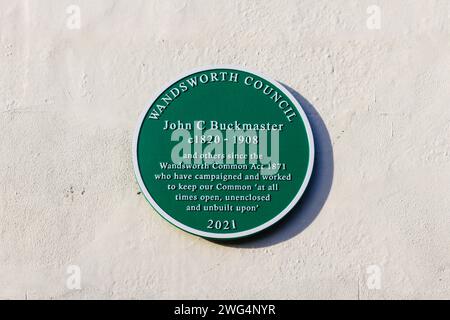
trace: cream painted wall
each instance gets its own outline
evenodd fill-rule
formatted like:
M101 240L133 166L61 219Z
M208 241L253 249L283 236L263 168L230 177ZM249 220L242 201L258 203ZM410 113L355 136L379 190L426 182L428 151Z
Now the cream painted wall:
M0 0L0 261L0 298L225 298L345 298L356 299L407 298L450 298L450 6L447 0L410 1L404 0L348 1L303 0L261 1L213 0L177 1ZM171 79L192 68L213 64L232 64L247 67L271 76L295 90L310 117L317 142L318 158L312 184L301 204L276 230L248 242L223 245L204 240L175 229L154 212L140 193L135 181L131 159L132 136L139 115L152 95ZM73 290L78 269L67 269L71 264L80 267L81 290ZM81 27L74 30L76 14L69 5L80 7ZM380 8L380 29L375 29L377 14L370 5Z

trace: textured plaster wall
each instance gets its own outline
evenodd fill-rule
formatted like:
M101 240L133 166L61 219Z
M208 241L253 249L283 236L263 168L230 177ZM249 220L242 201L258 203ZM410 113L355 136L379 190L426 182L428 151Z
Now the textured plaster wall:
M272 1L203 0L181 1L0 0L0 298L328 298L372 299L389 298L450 298L450 1L365 0L359 1L292 0ZM311 186L298 208L274 231L244 243L221 245L176 230L154 212L139 191L132 168L131 143L138 116L152 95L171 79L193 68L213 64L235 64L262 72L291 87L309 114L317 142L317 162ZM71 290L66 281L76 273L66 273L69 265L80 266L81 290ZM372 15L371 4L380 8L380 29L373 29ZM69 5L80 7L81 29L73 29L73 11Z

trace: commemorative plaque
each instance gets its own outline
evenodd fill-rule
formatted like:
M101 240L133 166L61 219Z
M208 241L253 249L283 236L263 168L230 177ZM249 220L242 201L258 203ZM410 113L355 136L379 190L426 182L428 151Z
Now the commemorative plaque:
M162 217L180 229L199 236L216 239L230 239L248 236L266 229L284 217L298 201L306 189L312 172L314 159L314 145L312 132L307 118L302 108L292 95L279 83L257 73L240 68L223 66L199 69L182 76L172 82L156 95L140 118L133 143L133 158L136 177L140 187L147 200Z

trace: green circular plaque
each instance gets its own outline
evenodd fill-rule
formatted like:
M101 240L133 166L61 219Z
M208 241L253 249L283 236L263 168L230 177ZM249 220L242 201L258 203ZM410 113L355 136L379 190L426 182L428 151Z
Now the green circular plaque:
M229 239L248 236L268 228L287 214L299 200L306 188L312 172L314 157L314 146L312 132L306 116L296 99L279 83L257 73L234 67L220 66L199 69L180 77L157 94L140 118L133 143L133 156L135 172L140 187L146 198L157 212L168 221L183 230L206 238Z

